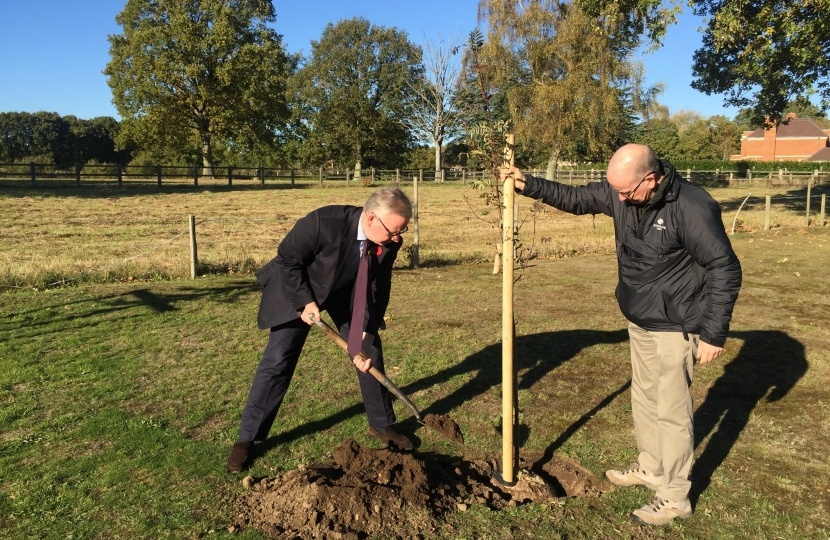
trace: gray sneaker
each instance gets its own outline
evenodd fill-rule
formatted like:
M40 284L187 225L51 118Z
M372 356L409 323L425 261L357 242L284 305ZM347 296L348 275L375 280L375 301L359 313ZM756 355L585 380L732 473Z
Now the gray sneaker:
M642 468L637 461L633 461L626 470L608 470L605 474L609 481L616 485L623 486L635 486L640 485L656 491L663 484L663 476L649 473Z
M674 519L679 518L683 519L691 517L693 512L689 499L685 499L679 502L675 502L656 497L653 502L633 512L632 517L635 522L647 525L666 525Z

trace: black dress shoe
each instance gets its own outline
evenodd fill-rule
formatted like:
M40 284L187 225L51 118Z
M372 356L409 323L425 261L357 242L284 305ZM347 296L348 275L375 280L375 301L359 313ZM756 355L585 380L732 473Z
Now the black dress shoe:
M239 473L245 465L249 455L249 451L251 446L251 442L236 442L233 446L227 460L227 468L230 473Z
M388 426L384 428L376 428L370 425L369 430L370 435L385 442L394 444L399 450L412 450L414 446L411 440L404 435L396 431L393 426Z

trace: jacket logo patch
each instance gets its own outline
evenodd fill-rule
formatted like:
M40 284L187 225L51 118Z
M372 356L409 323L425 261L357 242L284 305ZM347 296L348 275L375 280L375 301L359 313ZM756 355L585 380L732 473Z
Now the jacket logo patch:
M664 221L663 218L658 218L658 220L653 225L653 227L660 231L666 230L667 227L664 225Z

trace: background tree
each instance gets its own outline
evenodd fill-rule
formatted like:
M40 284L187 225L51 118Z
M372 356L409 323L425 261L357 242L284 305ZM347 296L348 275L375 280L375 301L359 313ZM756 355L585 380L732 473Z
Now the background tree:
M812 102L808 97L803 96L799 96L787 103L784 109L784 114L792 112L796 114L799 118L811 118L823 129L830 128L830 120L826 117L826 112ZM753 131L764 124L754 122L754 110L750 108L740 109L735 118L735 123L739 125L742 130L748 130Z
M510 83L503 81L500 88L495 81L496 70L484 55L484 34L476 28L469 34L465 47L462 62L462 71L458 80L458 85L454 98L454 104L459 113L462 127L466 134L466 143L456 147L455 151L463 158L466 152L466 166L475 169L491 169L495 175L501 163L504 141L503 135L510 127L510 112L508 108L507 94L503 89Z
M461 132L461 125L459 113L454 104L454 96L460 74L460 62L455 58L461 48L458 44L441 40L436 44L426 39L424 45L424 56L423 61L425 69L424 78L411 84L413 90L418 97L413 102L407 125L418 140L432 142L434 150L434 169L438 179L443 165L443 144L457 137Z
M319 42L311 41L312 56L293 80L292 89L299 101L297 108L303 118L307 135L304 143L307 161L327 161L333 164L354 164L357 173L364 166L394 168L401 165L404 153L412 146L412 137L407 128L407 122L417 95L409 83L423 78L420 48L409 42L406 33L393 28L374 26L364 18L354 18L327 25Z
M65 167L74 164L73 140L69 122L54 112L39 111L35 113L0 113L0 154L10 161L19 161L23 160L55 164L61 167Z
M73 116L63 117L68 122L73 141L73 161L82 164L90 162L125 165L129 163L131 156L130 149L116 150L116 140L121 127L113 117L97 117L89 120L78 119Z
M783 2L776 0L749 0L741 3L725 2L721 0L690 0L694 13L709 18L703 34L702 46L694 54L693 74L696 78L692 83L693 87L708 94L725 94L724 104L751 109L751 122L758 127L766 122L777 123L783 119L788 102L796 97L808 95L812 90L818 90L823 111L830 107L830 31L827 18L830 13L830 0Z
M480 16L488 24L488 40L483 53L494 68L496 81L511 81L507 94L518 140L531 149L544 149L547 154L547 175L552 176L560 158L597 160L606 158L616 145L633 135L633 103L641 101L631 94L638 89L631 83L636 74L627 58L641 43L641 35L656 41L664 34L666 24L674 21L674 11L662 9L658 0L611 2L565 2L554 0L524 0L516 2L480 0Z
M123 29L123 34L109 36L111 59L104 72L112 89L116 107L123 121L120 143L131 140L150 153L163 156L172 149L180 156L200 155L207 174L212 174L214 146L221 144L249 150L259 145L274 145L287 117L285 83L293 68L292 59L285 53L280 36L265 25L276 20L271 0L127 0L125 7L115 19Z
M0 160L7 162L17 162L28 155L28 148L31 143L31 131L29 127L28 119L31 115L29 113L13 112L4 112L0 114Z
M678 155L677 151L680 141L677 125L668 118L653 118L645 121L638 126L638 131L635 141L640 143L649 145L660 157L670 159L676 159Z

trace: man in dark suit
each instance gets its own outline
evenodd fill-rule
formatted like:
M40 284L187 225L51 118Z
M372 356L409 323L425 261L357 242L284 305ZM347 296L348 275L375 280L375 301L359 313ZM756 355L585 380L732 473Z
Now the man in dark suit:
M395 416L388 390L367 372L372 365L383 373L383 355L378 330L384 327L383 319L390 297L392 268L412 214L411 202L399 188L385 187L375 191L362 207L339 205L322 207L300 219L279 245L277 256L255 274L264 287L258 314L259 329L270 328L269 340L256 372L242 416L240 432L228 458L227 467L230 472L240 472L246 464L252 443L267 437L292 377L311 325L320 318L320 311L327 311L345 340L349 336L356 279L361 253L368 253L368 281L367 302L363 319L365 331L362 343L362 351L366 359L353 355L371 435L402 450L412 450L412 442L393 427Z

